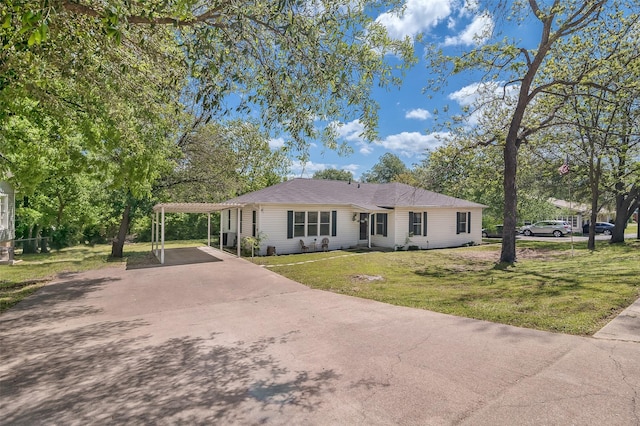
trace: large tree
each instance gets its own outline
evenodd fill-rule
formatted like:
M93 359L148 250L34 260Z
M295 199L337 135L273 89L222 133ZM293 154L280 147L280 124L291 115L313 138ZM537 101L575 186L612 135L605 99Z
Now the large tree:
M228 122L218 123L200 121L179 139L178 145L182 153L177 160L176 167L156 182L153 194L158 198L176 202L218 202L281 182L288 173L290 161L282 149L273 149L269 147L267 135L261 130L258 123L239 120L233 120Z
M341 181L350 181L354 179L353 173L347 170L342 170L331 168L322 170L315 172L312 177L314 179L340 180Z
M538 30L539 38L536 46L524 46L517 40L506 38L476 48L458 57L445 58L453 63L455 73L467 70L483 70L486 79L500 83L506 93L513 89L516 93L514 105L510 112L504 135L487 135L489 140L503 137L503 187L505 199L504 210L504 229L500 262L514 263L516 259L517 190L518 154L520 147L536 132L553 124L557 110L565 103L567 97L558 89L571 86L587 86L592 84L599 71L601 62L618 59L614 57L607 58L595 57L578 74L568 75L560 65L571 61L572 57L566 57L561 42L570 38L578 38L595 28L603 32L607 31L605 15L611 19L634 11L633 2L611 0L556 0L550 1L528 0L526 7L520 1L513 4L513 19L505 22L527 22L528 28ZM549 107L544 115L530 114L531 107L542 98L547 98ZM496 6L494 2L478 2L488 9ZM506 3L500 2L498 8L508 8ZM626 32L610 36L626 37ZM496 10L497 14L504 14L505 10ZM441 66L444 62L438 61L434 65Z
M379 183L386 183L394 181L397 177L402 175L408 171L407 167L401 159L396 155L388 152L382 155L379 160L372 168L372 169L362 174L362 179L364 182Z

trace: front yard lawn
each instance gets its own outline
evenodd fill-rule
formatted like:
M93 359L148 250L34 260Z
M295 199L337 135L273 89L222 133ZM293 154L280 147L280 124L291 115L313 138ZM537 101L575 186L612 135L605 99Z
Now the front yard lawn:
M515 266L502 266L496 264L500 251L500 244L452 249L402 252L373 252L351 255L347 252L333 252L258 258L256 261L285 276L314 288L405 306L517 326L578 335L592 335L640 296L640 242L632 241L622 245L599 244L595 252L588 252L586 243L574 245L573 256L570 244L566 242L519 242L518 244L518 261Z

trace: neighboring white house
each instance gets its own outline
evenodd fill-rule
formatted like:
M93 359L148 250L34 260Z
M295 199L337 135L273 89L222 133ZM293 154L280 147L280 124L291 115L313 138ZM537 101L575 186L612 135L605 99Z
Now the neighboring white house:
M224 246L232 246L246 237L257 237L260 241L260 254L266 254L269 247L278 254L301 253L305 245L311 251L321 249L322 240L328 238L328 250L361 246L400 249L418 248L423 249L454 247L471 243L478 244L482 239L482 209L487 206L398 183L377 184L300 178L291 180L229 200L224 202L243 207L221 210L221 229Z
M14 220L15 214L15 193L13 188L7 181L0 181L0 262L12 261L12 257L9 251L15 238L15 224Z

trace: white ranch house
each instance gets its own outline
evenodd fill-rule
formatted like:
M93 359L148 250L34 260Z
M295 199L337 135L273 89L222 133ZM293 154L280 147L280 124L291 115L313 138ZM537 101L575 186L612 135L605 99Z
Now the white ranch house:
M358 246L403 249L415 248L428 249L460 246L469 243L481 243L483 205L398 183L377 184L298 178L228 200L220 206L229 205L228 209L220 209L222 244L231 247L246 237L258 237L260 241L260 254L286 254L324 249L333 250ZM321 247L321 242L328 238L328 247Z

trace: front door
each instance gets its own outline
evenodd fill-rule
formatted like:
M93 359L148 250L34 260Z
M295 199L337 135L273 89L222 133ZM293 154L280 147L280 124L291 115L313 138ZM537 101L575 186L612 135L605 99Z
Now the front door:
M362 240L367 240L368 236L368 213L360 213L360 235L359 239Z

